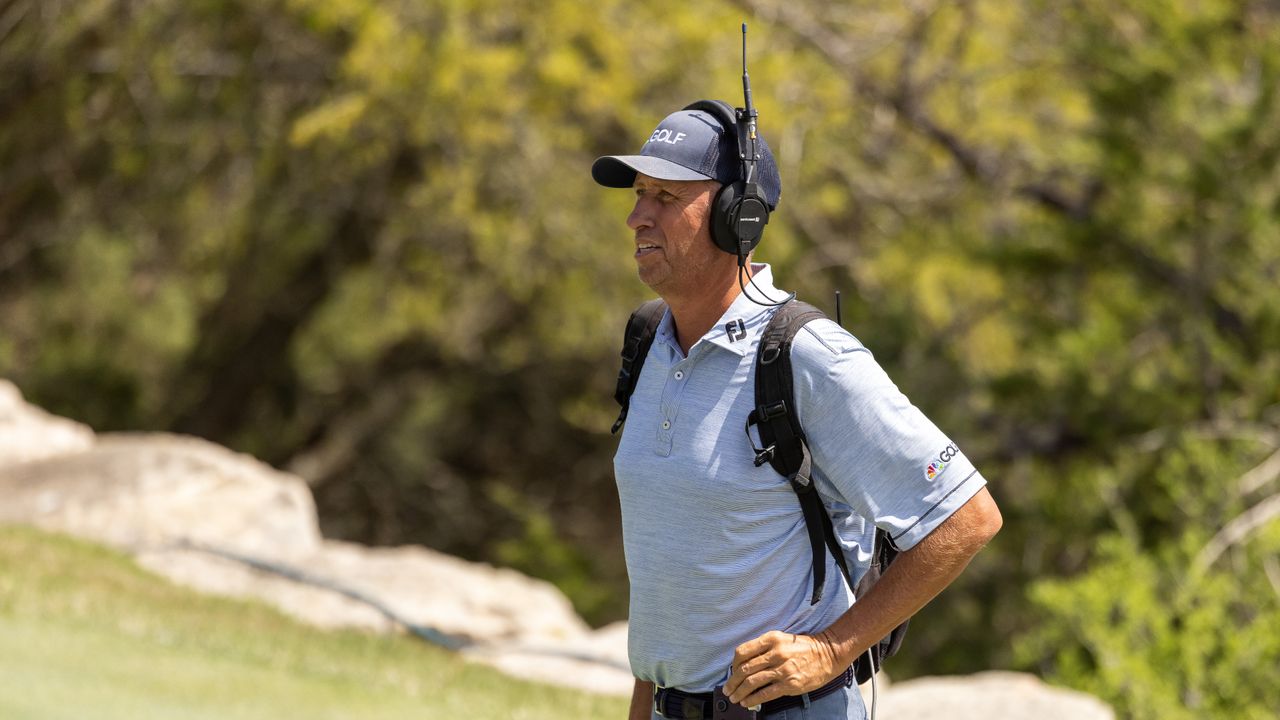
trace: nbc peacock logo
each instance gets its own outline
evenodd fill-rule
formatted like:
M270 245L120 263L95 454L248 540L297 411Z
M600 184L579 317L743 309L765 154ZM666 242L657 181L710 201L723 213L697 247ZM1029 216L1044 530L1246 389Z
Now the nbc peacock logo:
M931 481L935 479L947 466L954 457L959 454L959 449L952 443L947 445L939 455L929 463L925 469L926 478Z

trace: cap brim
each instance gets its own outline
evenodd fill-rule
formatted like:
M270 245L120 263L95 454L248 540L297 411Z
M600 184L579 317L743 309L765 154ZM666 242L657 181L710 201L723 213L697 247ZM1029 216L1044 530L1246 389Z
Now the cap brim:
M598 158L592 165L592 177L600 185L617 188L629 188L634 185L636 174L640 173L656 179L682 181L710 180L714 178L665 159L649 156L635 155L633 156L606 156Z

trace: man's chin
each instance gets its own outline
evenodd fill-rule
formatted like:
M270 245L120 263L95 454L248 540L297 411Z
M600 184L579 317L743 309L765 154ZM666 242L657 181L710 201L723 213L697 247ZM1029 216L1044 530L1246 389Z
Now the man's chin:
M637 274L640 280L651 289L656 292L660 292L662 287L669 278L669 273L663 272L660 268L642 267L637 269Z

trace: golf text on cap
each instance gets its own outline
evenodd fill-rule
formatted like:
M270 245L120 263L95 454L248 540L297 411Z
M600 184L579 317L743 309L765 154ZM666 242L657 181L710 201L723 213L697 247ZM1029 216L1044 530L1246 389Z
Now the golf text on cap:
M669 144L675 144L681 141L686 137L686 133L680 132L673 133L670 129L658 128L651 136L648 142L663 142Z

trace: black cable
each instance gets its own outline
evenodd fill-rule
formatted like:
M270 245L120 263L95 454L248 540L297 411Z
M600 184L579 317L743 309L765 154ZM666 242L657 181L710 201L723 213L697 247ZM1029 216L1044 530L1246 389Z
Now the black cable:
M747 299L756 304L765 307L775 307L784 305L797 297L795 292L788 293L786 298L780 301L775 301L767 295L767 293L756 284L753 277L749 277L750 283L768 302L761 302L751 297L747 290L743 277L745 270L745 256L739 255L739 261L738 278L741 292Z

